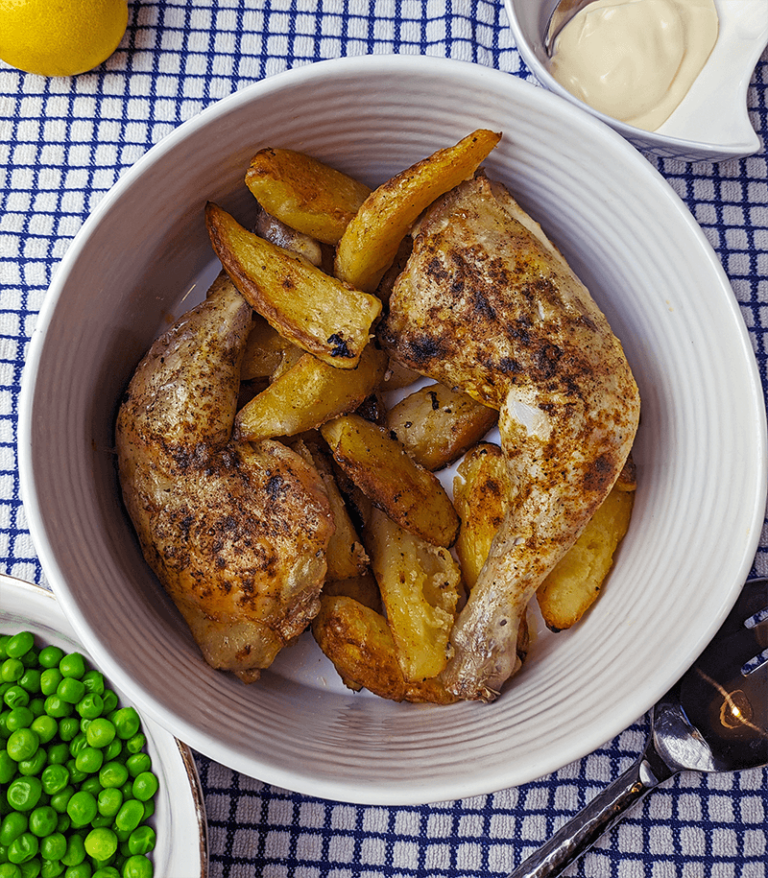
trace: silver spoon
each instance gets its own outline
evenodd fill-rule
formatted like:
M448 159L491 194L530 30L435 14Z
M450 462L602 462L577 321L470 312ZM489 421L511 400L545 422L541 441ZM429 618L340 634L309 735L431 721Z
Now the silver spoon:
M560 0L552 11L545 31L543 44L548 56L551 56L555 39L564 26L579 12L595 0Z
M756 665L754 660L768 649L768 579L755 579L747 583L733 609L709 645L689 671L652 709L651 733L643 754L634 765L595 798L533 855L514 870L507 878L543 878L557 875L581 856L634 805L660 784L682 771L723 772L760 767L768 764L768 661Z

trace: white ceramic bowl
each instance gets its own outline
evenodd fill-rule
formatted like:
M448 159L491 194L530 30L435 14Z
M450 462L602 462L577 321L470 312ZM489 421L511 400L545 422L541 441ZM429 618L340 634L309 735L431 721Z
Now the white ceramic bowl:
M640 149L658 156L690 161L719 161L747 156L759 151L761 143L753 128L748 109L747 92L756 65L768 43L768 4L763 0L714 0L720 18L718 40L704 68L681 104L656 132L647 132L614 119L592 108L575 97L550 74L543 42L551 13L558 0L505 0L505 7L517 47L524 61L540 84L607 123Z
M82 643L139 707L200 752L266 782L329 799L376 803L419 803L485 793L539 777L593 750L641 716L693 660L719 626L750 569L762 524L766 485L765 419L756 365L737 303L715 255L682 202L645 159L615 132L547 91L478 65L423 57L371 56L318 63L267 79L218 103L164 139L130 169L95 210L65 256L46 299L30 349L23 384L19 446L26 512L43 567ZM539 634L525 669L494 704L402 705L347 691L307 634L251 687L205 666L185 626L145 564L120 503L113 448L113 424L119 399L136 364L157 334L194 301L217 270L203 222L203 202L215 199L247 222L254 203L242 180L252 153L269 144L304 150L374 185L482 125L505 133L486 164L490 174L506 182L572 261L623 341L644 401L636 453L640 482L632 525L604 596L584 623L566 634Z
M156 808L152 820L157 836L157 845L152 854L155 875L159 878L206 878L208 871L208 852L207 829L203 797L194 760L189 748L145 716L142 716L142 729L147 739L147 750L161 785L155 800ZM0 634L10 634L27 629L36 636L38 645L56 645L68 652L79 651L91 658L78 640L52 593L38 586L0 575ZM109 681L124 706L130 703L122 688Z

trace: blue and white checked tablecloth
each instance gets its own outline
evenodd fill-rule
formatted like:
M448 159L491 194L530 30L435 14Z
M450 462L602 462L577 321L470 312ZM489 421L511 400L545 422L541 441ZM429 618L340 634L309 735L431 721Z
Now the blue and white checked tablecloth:
M3 572L35 582L43 579L20 500L15 445L19 388L24 356L39 309L56 267L84 219L123 172L175 127L224 96L281 70L327 58L374 53L422 53L468 60L528 79L508 29L502 0L129 0L129 27L118 52L95 72L70 79L45 79L0 66L0 565ZM210 832L210 875L219 878L399 878L503 875L639 755L645 741L647 723L640 721L591 755L542 780L492 795L422 807L359 807L306 797L259 783L198 755ZM766 878L768 858L768 770L706 776L686 773L656 792L568 873L591 878ZM717 164L652 160L698 219L728 273L751 335L765 387L768 392L768 160L764 149L750 159ZM764 144L768 136L768 53L756 69L749 95L752 120ZM768 528L764 530L753 573L768 575Z

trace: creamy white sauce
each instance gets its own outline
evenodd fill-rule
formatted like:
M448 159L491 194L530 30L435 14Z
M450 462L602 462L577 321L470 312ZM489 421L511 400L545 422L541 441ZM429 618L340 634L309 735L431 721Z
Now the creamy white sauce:
M638 128L653 131L663 124L683 99L707 61L717 39L719 25L714 0L597 0L575 16L562 30L555 41L549 70L556 80L575 96L600 112Z

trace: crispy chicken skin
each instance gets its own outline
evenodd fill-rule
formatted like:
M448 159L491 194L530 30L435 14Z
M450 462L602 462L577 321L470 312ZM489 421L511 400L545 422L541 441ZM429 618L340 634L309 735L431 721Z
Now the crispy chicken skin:
M471 595L455 624L451 642L453 653L443 677L447 688L462 699L491 701L521 664L514 648L527 604L544 577L572 545L619 475L636 433L640 407L637 387L620 345L593 299L537 224L522 211L505 188L480 175L453 190L430 207L414 230L414 251L396 283L379 334L384 347L403 364L500 410L498 426L512 486L510 507Z
M186 314L152 346L135 372L120 407L116 428L119 473L124 499L146 559L185 619L208 664L235 673L247 683L258 678L259 670L270 666L279 650L298 636L319 610L319 594L326 572L325 552L333 527L329 503L319 475L297 454L275 440L256 444L232 442L241 361L252 319L252 309L227 279L214 284L206 301Z

